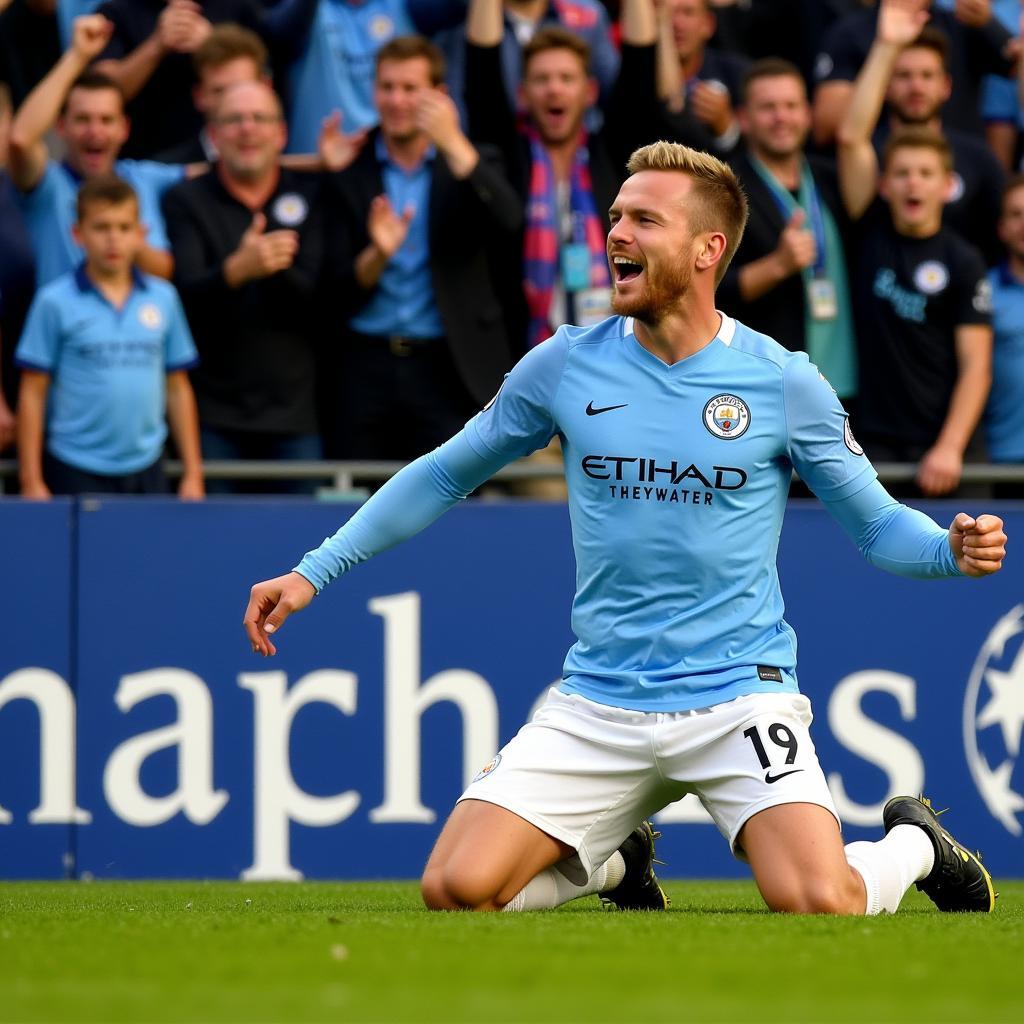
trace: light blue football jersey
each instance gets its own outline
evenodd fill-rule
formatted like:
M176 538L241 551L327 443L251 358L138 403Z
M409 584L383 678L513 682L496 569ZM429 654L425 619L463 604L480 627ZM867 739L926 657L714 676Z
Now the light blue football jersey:
M726 316L713 342L675 365L667 365L636 341L631 320L616 316L590 329L565 327L525 357L509 375L495 400L466 426L466 438L480 456L505 461L543 446L557 433L563 446L577 572L571 627L578 639L565 661L563 689L606 704L651 711L684 710L708 706L748 693L796 690L796 639L785 620L775 558L793 468L824 501L839 501L872 483L876 474L850 432L845 412L831 387L803 354L790 351Z
M15 355L16 365L49 374L52 379L47 401L46 446L61 461L92 473L114 476L137 472L153 464L161 455L166 438L166 374L198 365L197 353L178 294L170 283L134 270L134 287L123 306L117 309L96 288L82 267L41 287L35 297Z
M419 532L508 463L561 437L578 574L572 621L577 640L565 660L563 689L618 708L671 712L711 706L745 694L796 690L796 641L786 621L776 568L776 554L791 473L794 466L871 564L898 575L921 579L962 576L946 532L929 517L896 501L885 490L851 433L845 412L828 383L807 359L723 316L717 337L694 355L669 367L637 342L631 320L615 317L589 329L565 327L526 355L507 377L497 396L450 441L405 467L294 569L318 590L353 567Z
M63 274L74 271L85 255L72 236L72 226L76 220L76 199L81 180L68 165L50 159L39 182L32 191L19 194L19 201L35 251L36 259L37 286L41 287ZM161 199L164 192L185 178L184 165L173 165L145 160L117 160L112 172L131 185L138 198L140 223L146 227L146 245L165 252L170 250L161 208Z

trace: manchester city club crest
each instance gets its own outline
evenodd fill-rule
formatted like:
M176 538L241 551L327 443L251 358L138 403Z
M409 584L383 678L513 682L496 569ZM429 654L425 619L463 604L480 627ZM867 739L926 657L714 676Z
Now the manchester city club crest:
M936 294L944 290L949 282L950 276L948 268L941 262L933 260L922 262L914 271L913 280L918 291L926 295Z
M146 303L139 308L138 315L139 322L144 326L151 329L156 329L160 327L162 323L162 316L159 308L155 305L151 303Z
M382 43L394 35L395 29L395 24L391 17L386 14L378 14L371 19L368 27L371 38L376 41Z
M308 211L308 205L304 197L296 193L288 193L280 196L273 204L272 213L277 222L287 227L294 227L302 223L306 218Z
M482 768L473 779L472 782L477 782L485 778L492 773L499 765L501 761L501 754L499 753L485 765Z
M745 433L750 424L750 411L745 402L737 396L730 394L719 394L709 400L704 408L703 419L705 426L714 436L724 439L734 439Z
M963 715L964 746L971 775L989 812L1015 837L1024 834L1021 813L1024 809L1024 765L1021 758L1021 742L1024 729L1024 603L1013 608L995 624L979 652L967 684Z

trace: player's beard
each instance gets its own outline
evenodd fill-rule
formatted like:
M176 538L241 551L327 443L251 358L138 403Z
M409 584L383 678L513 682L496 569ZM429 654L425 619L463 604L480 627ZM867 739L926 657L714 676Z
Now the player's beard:
M678 305L688 290L693 276L692 257L688 246L686 252L675 262L662 267L648 265L644 272L645 286L639 294L628 299L621 296L617 289L613 290L612 309L618 315L632 317L644 324L657 325Z

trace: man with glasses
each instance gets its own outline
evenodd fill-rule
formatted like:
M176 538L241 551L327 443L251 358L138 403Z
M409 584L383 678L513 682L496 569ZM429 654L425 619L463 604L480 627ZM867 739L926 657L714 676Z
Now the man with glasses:
M211 171L166 193L164 210L176 263L175 276L202 360L193 380L199 406L203 459L317 459L322 455L315 407L315 307L326 236L319 176L280 165L287 138L280 100L266 83L258 81L236 84L222 96L209 127L219 158ZM211 482L210 491L228 489Z

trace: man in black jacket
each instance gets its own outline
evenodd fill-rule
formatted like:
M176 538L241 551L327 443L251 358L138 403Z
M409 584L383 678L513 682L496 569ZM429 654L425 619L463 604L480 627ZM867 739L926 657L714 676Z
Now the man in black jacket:
M279 100L264 82L234 85L222 98L210 128L220 157L213 170L171 190L164 196L164 214L175 257L175 277L203 363L192 377L199 407L203 459L316 459L322 455L316 415L315 303L320 282L327 229L319 176L280 167L280 155L287 139Z
M522 221L522 205L503 175L499 155L474 147L460 129L456 107L443 87L444 61L439 49L422 37L406 36L389 41L377 54L374 95L380 123L353 164L333 180L343 242L348 248L337 291L349 310L337 377L336 421L329 429L329 453L358 458L412 459L446 440L495 393L513 360L513 340L493 271L501 252L516 244Z

